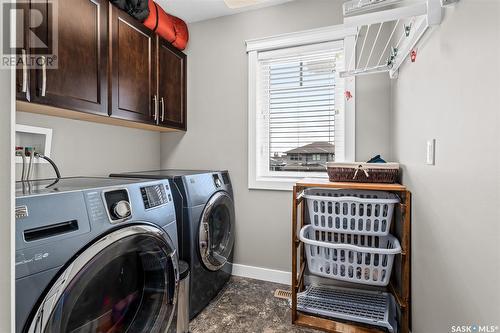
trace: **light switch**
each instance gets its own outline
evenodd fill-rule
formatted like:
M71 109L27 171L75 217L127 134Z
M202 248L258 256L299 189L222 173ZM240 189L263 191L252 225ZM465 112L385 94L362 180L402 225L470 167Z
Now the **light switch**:
M435 165L435 146L436 140L434 139L432 139L427 141L427 148L426 150L427 154L426 159L426 164L429 165Z

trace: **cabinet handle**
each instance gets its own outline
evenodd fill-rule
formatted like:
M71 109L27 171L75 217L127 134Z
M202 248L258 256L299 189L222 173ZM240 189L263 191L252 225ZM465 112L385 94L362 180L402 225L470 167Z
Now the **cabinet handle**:
M22 49L22 67L22 92L25 93L27 92L27 78L28 74L27 67L27 61L26 50L24 49Z
M158 106L157 103L157 97L155 94L153 97L154 110L153 117L154 121L157 121Z
M161 122L165 121L164 120L165 112L165 106L164 99L162 96L161 101L161 112L162 110L161 117Z
M47 72L46 63L46 57L44 56L40 57L42 58L42 85L41 96L44 97L46 96L47 76L46 70Z

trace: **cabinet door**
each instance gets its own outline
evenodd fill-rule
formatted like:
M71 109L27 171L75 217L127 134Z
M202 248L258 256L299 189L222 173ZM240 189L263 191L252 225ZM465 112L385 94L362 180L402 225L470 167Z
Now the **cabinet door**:
M17 100L30 101L29 77L28 58L29 53L28 34L28 27L27 23L29 18L29 3L25 2L17 2L16 5L17 12L16 21L16 43L22 43L22 45L16 44L17 49L16 54L23 63L18 62L16 68L16 96Z
M115 7L110 5L110 37L112 41L111 54L111 104L110 115L118 118L149 123L157 123L158 116L157 111L158 102L156 88L156 63L155 59L156 43L154 33L124 12Z
M176 49L163 39L159 38L158 63L158 87L159 103L160 125L186 130L186 55Z
M108 45L107 22L108 0L65 0L63 1L33 1L30 6L39 10L44 18L43 23L36 28L36 36L49 45L56 45L47 41L57 38L57 68L35 69L30 72L31 98L32 102L81 111L99 114L107 114L108 88L107 76L108 60ZM30 37L30 53L34 55L39 52L34 47L33 37ZM55 21L52 11L58 15Z

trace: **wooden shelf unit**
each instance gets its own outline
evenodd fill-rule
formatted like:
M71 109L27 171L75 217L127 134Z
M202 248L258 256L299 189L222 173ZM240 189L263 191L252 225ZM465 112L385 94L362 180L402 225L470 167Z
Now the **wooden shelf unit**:
M397 304L401 310L399 318L399 333L409 333L410 325L410 307L411 303L410 278L411 262L410 264L411 246L411 194L404 185L396 184L350 183L330 182L326 179L305 178L297 182L293 189L292 222L292 323L300 326L317 329L332 333L376 333L385 331L372 327L364 326L360 324L337 321L303 313L297 310L297 294L305 289L304 281L306 270L306 261L303 243L298 239L298 233L305 223L305 201L302 195L304 190L308 188L346 189L365 190L374 190L392 192L400 197L401 203L396 207L390 232L399 239L402 249L402 253L396 257L391 278L387 291L394 295ZM399 280L396 272L400 273Z

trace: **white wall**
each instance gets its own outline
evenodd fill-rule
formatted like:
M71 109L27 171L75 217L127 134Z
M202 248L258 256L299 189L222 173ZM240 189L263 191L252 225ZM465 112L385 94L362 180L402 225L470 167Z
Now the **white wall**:
M74 120L42 115L21 112L17 112L17 123L27 125L53 128L53 137L51 158L55 161L63 177L74 176L106 176L113 172L121 172L133 170L146 170L157 169L160 164L160 134L156 132ZM54 172L49 164L37 164L32 178L43 178L54 177ZM17 164L16 169L16 179L20 179L21 169L21 164Z
M399 79L393 82L393 138L395 159L404 164L404 181L413 193L413 246L412 265L413 333L450 332L450 325L500 325L500 124L499 120L500 72L500 2L493 0L461 0L455 8L448 9L443 24L434 31L419 50L416 64L405 64L401 71ZM437 139L436 166L425 166L426 139Z
M11 231L13 211L12 188L13 190L12 161L13 147L11 143L11 128L14 116L13 107L14 100L13 89L14 85L11 79L11 72L8 70L0 70L0 99L2 106L0 113L0 215L0 319L0 332L10 332L12 326L11 317L12 313L11 308L11 288L13 281L11 277L13 266L13 254L11 250L13 246L13 238L11 238Z
M162 134L162 167L172 167L198 169L228 169L234 185L237 223L235 250L235 263L289 271L291 261L290 256L291 192L248 190L247 181L247 62L245 40L337 24L342 22L341 0L301 0L282 5L197 23L190 25L190 40L188 52L188 130L186 134L170 133ZM357 158L364 161L378 152L388 157L390 150L389 121L390 92L388 79L382 76L365 78L357 81L356 140Z

